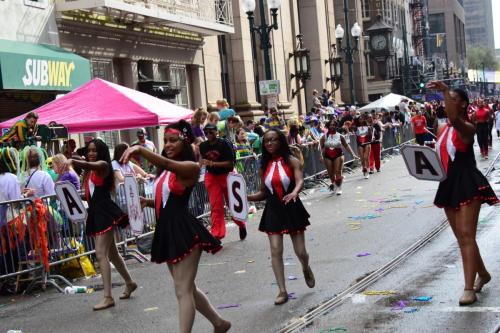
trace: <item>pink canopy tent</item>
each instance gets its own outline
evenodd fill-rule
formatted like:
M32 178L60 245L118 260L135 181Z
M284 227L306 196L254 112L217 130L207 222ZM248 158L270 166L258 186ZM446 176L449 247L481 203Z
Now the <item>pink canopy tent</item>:
M175 105L141 92L131 89L100 79L94 79L64 96L34 110L39 116L38 124L47 124L53 121L66 127L70 133L78 133L126 129L150 126L165 125L183 119L187 120L191 119L193 111ZM0 128L10 128L18 119L23 119L25 115L2 122Z

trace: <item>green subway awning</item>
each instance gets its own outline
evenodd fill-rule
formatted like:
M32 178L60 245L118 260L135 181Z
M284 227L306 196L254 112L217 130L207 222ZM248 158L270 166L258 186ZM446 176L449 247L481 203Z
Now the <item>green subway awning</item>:
M66 50L52 45L40 44L34 44L22 42L5 40L0 40L0 88L16 90L70 91L91 80L90 69L90 63L87 59Z

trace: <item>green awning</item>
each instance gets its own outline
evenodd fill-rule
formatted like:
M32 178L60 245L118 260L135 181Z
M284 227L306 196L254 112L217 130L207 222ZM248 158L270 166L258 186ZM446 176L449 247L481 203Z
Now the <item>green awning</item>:
M0 40L0 88L4 89L27 90L60 91L70 91L91 80L90 69L90 64L89 60L61 48L52 45L40 44L33 44L29 43L5 40Z

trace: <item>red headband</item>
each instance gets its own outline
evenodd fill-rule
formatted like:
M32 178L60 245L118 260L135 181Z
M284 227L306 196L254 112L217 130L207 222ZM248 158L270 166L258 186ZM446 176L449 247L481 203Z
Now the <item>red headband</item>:
M166 128L165 130L165 134L172 134L180 136L182 135L181 131L173 128Z

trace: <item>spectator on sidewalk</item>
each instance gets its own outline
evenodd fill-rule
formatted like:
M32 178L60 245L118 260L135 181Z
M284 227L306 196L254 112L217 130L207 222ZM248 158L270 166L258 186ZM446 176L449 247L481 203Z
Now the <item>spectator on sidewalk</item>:
M322 107L322 103L317 90L313 90L312 96L313 94L312 101L312 106L315 108L320 108Z
M50 175L46 171L42 170L41 165L41 157L38 148L30 148L27 154L27 162L29 169L24 176L25 181L24 184L24 188L23 192L28 196L32 196L39 197L44 196L51 195L55 194L54 187L54 183Z
M269 112L270 113L270 117L266 120L265 126L266 130L275 129L277 129L283 131L285 128L285 124L283 120L279 117L277 108L271 108Z
M321 95L322 101L322 106L324 107L328 107L329 103L329 99L331 95L328 91L327 89L323 89L322 96Z
M224 239L226 232L226 227L224 217L224 199L228 204L227 175L234 169L235 161L234 151L229 142L218 137L218 132L217 127L211 124L207 124L204 129L207 140L200 144L200 152L201 156L200 165L206 167L205 182L211 206L211 221L212 225L211 232L213 236L219 239ZM244 240L247 234L245 222L232 219L239 227L240 239Z
M75 186L76 190L80 190L81 186L78 174L74 170L72 166L68 162L68 160L65 155L61 154L56 154L52 159L53 166L54 170L59 176L58 181L68 181Z
M369 165L370 169L369 173L373 174L375 169L380 173L381 163L381 148L383 137L383 125L380 120L376 111L372 116L368 118L368 125L372 127L373 134L373 138L371 142L370 156L370 160Z
M425 117L426 116L423 116L421 111L417 111L417 113L411 120L411 122L412 128L415 134L415 139L417 143L418 144L422 146L425 144L425 140L427 131L426 129L427 125L427 121Z
M219 124L220 118L219 113L214 111L209 114L207 120L207 124L211 124L217 126L218 122Z
M222 121L226 120L231 117L234 117L236 114L234 110L230 108L229 109L229 104L226 99L221 99L216 102L216 107L219 113L220 119Z
M193 113L192 120L192 126L193 134L195 137L195 142L193 143L200 143L206 140L206 137L203 131L203 129L207 121L208 116L208 112L203 108L199 108Z
M237 130L243 127L243 122L239 116L232 116L227 119L228 120L222 121L220 121L217 125L220 137L221 137L229 141L233 144L235 143L236 135Z
M156 153L157 149L153 142L147 139L147 134L145 129L143 128L142 128L137 131L137 140L133 142L131 146L139 145L151 151ZM137 156L136 158L135 156L135 161L145 172L150 173L151 173L153 169L153 165L144 158L141 156Z

